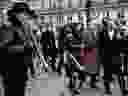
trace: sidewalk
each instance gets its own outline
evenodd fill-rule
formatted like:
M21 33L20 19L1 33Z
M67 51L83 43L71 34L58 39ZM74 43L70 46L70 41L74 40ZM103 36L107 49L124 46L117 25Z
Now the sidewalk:
M26 95L24 96L43 96L44 93L47 96L60 96L57 94L63 91L61 90L66 90L65 93L68 94L64 96L71 96L71 95L68 91L65 86L65 83L62 77L61 79L60 77L58 78L56 74L52 73L46 74L48 73L43 73L35 80L29 81L27 82L28 86L27 87L29 88L26 88ZM81 95L79 96L87 96L85 95L90 96L122 96L121 93L121 89L120 91L119 85L117 81L118 80L115 80L112 87L111 86L112 94L113 95L110 95L104 94L104 82L102 79L100 80L95 84L98 86L98 89L86 88L85 89L86 85L81 91Z
M59 79L57 76L53 76L56 74L53 74L49 73L51 74L43 73L42 74L40 77L39 76L37 80L35 80L28 82L28 84L29 88L26 88L26 96L43 96L45 93L45 96L59 96L60 93L64 91L65 91L66 96L72 96L70 95L69 94L68 90L66 90L65 86L64 81L63 79L59 77Z

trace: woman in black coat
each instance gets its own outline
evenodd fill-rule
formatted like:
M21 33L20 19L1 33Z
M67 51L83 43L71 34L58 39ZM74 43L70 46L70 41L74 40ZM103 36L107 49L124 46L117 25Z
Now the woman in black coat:
M29 9L27 4L23 3L15 3L12 9L9 10L7 14L9 17L8 19L11 24L7 29L5 32L8 33L4 36L8 36L7 35L12 39L7 40L9 41L3 44L1 49L1 53L0 57L3 58L2 60L1 58L2 62L0 68L3 68L3 72L7 73L6 74L6 77L4 73L3 77L2 75L4 82L5 80L4 84L5 92L5 96L19 96L17 95L22 94L22 96L24 96L25 92L26 82L28 80L27 77L27 66L25 62L24 63L24 58L27 57L31 56L31 52L29 48L24 47L24 40L25 42L24 36L24 32L22 28L23 28L23 22L21 21L27 21L29 20L24 18L33 16L33 12ZM5 58L5 60L3 60L3 59ZM31 63L31 60L30 61Z
M103 27L102 32L99 32L99 46L102 51L99 51L101 58L101 64L103 65L104 71L104 77L103 77L105 82L104 83L106 89L106 93L111 93L110 90L110 82L111 84L113 80L114 80L112 76L112 74L117 75L119 72L121 63L120 61L120 50L119 52L120 46L120 41L116 40L116 36L115 38L117 31L116 27L114 30L113 28L114 32L114 35L112 41L110 38L108 33L109 33L110 24L106 21L103 18ZM108 71L109 68L115 68L115 70L110 70ZM115 61L119 60L118 62Z
M55 42L56 40L55 39L54 32L46 27L44 28L47 29L43 32L42 33L41 40L40 41L42 45L42 48L44 56L46 61L48 60L48 56L50 56L52 58L51 62L52 64L51 65L54 71L56 70L56 65L55 67L57 52L57 50Z

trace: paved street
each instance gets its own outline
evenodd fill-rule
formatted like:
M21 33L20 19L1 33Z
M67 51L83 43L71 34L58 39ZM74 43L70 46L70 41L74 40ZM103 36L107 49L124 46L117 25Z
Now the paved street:
M42 74L39 78L39 79L31 81L28 82L29 88L27 88L26 96L43 96L44 93L46 95L47 93L47 96L53 96L54 93L54 96L59 96L58 92L59 93L62 92L64 89L66 94L64 95L67 96L71 96L71 95L65 87L65 84L63 78L59 78L52 74L49 75L49 76L46 74ZM99 87L99 89L97 89L85 88L81 89L81 93L80 96L103 96L103 95L104 88L102 80L101 82L98 82L97 84ZM119 83L118 85L117 81L115 81L115 84L112 89L112 96L121 96L120 90L119 87ZM108 96L109 95L104 95L104 96Z
M58 78L55 74L50 73L49 75L45 74L43 74L39 77L38 78L37 80L28 81L28 87L27 85L25 96L43 96L45 93L45 96L59 96L58 92L59 93L61 93L64 89L65 95L63 96L71 96L71 95L65 87L65 82L64 84L63 76L62 78ZM102 80L101 82L98 82L97 84L99 87L99 89L97 89L85 88L81 89L81 93L80 96L109 96L107 95L103 95L104 88ZM121 96L121 94L120 90L119 85L115 79L115 84L112 88L112 96ZM4 91L2 86L2 82L1 84L0 82L0 96L3 96L3 91ZM1 82L1 78L0 81Z
M51 73L49 75L45 74L42 74L39 78L39 79L28 82L28 87L29 87L31 88L27 88L26 96L43 96L41 95L45 94L45 96L59 96L59 92L60 93L63 91L65 91L66 96L70 96L69 92L68 91L65 87L64 81L63 78L58 78L58 77Z

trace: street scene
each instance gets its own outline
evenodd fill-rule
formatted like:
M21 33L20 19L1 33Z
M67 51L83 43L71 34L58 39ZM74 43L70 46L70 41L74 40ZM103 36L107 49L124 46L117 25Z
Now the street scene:
M0 2L0 55L1 59L0 70L0 96L18 96L19 94L23 94L23 96L128 96L128 77L127 70L128 56L127 58L128 50L127 45L128 33L127 35L128 27L128 17L127 6L128 2L124 0L58 0L4 0Z

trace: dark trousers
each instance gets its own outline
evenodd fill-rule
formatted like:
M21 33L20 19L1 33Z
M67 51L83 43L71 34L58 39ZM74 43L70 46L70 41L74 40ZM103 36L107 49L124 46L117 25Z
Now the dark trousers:
M110 84L112 81L112 71L108 69L112 68L112 66L111 59L112 61L111 56L103 56L103 63L102 61L104 70L104 77L103 75L104 82L105 92L107 93L111 93L110 88Z
M121 89L122 94L124 95L128 93L128 91L125 86L126 86L128 85L124 82L128 81L123 78L128 76L127 69L128 57L127 56L123 56L122 61L122 65L124 68L124 70L121 70L121 71L117 79L118 79L118 82Z
M55 67L57 53L57 48L53 47L55 48L51 48L51 45L50 48L48 48L49 44L47 44L51 42L49 41L50 42L45 41L44 43L43 41L43 50L42 48L45 60L49 59L48 58L49 55L52 59L50 62L52 64L50 64L53 70L56 70L56 65Z
M33 76L35 73L34 67L33 64L28 64L28 68L30 68L31 75Z
M61 75L62 71L61 73L61 69L65 67L66 68L64 65L64 60L62 59L64 59L62 55L60 55L60 60L58 64L56 69L59 74Z
M35 72L32 60L32 56L24 56L24 64L28 67L26 68L30 68L30 70L32 77L35 73Z
M48 49L48 45L47 44L43 42L42 46L43 45L42 51L44 55L45 60L47 60L47 58L49 55Z
M18 96L19 94L21 95L22 93L22 96L24 96L26 84L27 78L27 67L28 66L24 65L24 55L22 54L9 54L4 57L6 57L6 61L3 62L4 64L2 75L3 81L4 85L3 83L5 90L5 96Z
M102 55L103 59L102 57L102 62L104 69L104 77L103 77L105 82L104 83L105 87L107 92L110 92L110 82L111 84L114 79L112 76L112 74L116 75L118 78L118 75L120 71L120 64L121 66L120 62L121 64L120 59L119 49L117 46L116 48L113 46L111 47L105 48L104 52L103 53L105 54ZM113 45L113 43L111 44Z

